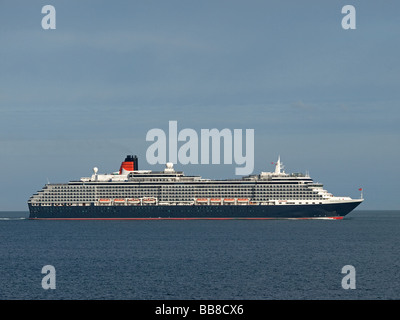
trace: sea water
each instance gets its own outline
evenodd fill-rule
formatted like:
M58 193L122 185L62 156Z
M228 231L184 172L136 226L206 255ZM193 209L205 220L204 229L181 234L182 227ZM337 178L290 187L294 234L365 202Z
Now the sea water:
M160 300L177 299L181 300L227 299L262 300L313 299L400 299L400 211L354 211L342 220L228 220L92 221L58 221L28 220L28 212L0 212L0 300L29 299L55 299ZM49 265L54 267L54 279L55 289L44 289L43 281L47 274L42 272L42 268ZM353 274L342 272L344 266L353 266ZM354 288L346 289L343 284L351 281Z

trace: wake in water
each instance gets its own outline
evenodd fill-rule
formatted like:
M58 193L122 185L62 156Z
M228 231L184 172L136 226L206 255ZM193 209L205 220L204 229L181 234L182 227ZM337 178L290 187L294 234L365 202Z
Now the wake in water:
M3 220L25 220L29 218L21 217L0 217L0 221Z

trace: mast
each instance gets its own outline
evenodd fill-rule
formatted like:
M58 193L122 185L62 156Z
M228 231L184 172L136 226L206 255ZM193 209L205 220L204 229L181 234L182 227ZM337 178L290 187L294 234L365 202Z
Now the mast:
M278 161L276 163L276 167L274 173L275 174L279 175L279 174L283 173L280 171L282 171L284 167L280 160L280 156L278 156Z

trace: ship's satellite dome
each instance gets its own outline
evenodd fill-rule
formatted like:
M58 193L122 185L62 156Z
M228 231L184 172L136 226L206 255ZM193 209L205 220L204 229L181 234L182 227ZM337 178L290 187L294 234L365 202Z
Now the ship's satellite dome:
M93 169L94 174L97 174L98 170L97 166L96 168L95 166Z
M172 162L168 162L167 164L166 162L166 166L168 169L172 169L173 167L173 163Z

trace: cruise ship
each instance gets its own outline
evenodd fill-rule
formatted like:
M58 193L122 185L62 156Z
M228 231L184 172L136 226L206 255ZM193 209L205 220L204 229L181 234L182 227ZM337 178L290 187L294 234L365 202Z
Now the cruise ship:
M149 220L154 219L341 219L359 205L363 201L362 194L360 199L335 196L325 190L322 184L314 182L308 174L296 173L286 174L279 156L274 171L245 176L239 179L214 180L202 178L201 176L186 176L182 171L175 171L173 163L167 163L163 171L138 170L138 156L128 155L122 163L119 171L108 174L100 174L95 166L92 176L65 183L49 183L28 199L29 219L111 219Z

